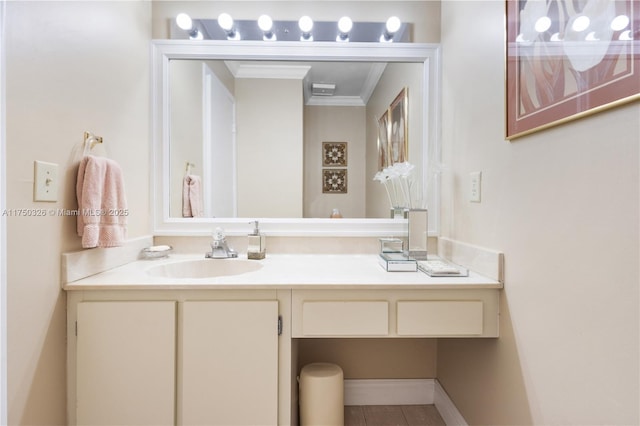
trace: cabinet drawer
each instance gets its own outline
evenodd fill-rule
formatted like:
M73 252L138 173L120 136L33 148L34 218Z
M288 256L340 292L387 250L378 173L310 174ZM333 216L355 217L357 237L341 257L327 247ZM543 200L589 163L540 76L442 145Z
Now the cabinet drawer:
M385 336L389 334L389 301L304 301L302 307L302 335L307 336Z
M397 301L397 334L401 336L464 336L481 335L483 331L483 302L478 300L455 301L438 300L440 301Z

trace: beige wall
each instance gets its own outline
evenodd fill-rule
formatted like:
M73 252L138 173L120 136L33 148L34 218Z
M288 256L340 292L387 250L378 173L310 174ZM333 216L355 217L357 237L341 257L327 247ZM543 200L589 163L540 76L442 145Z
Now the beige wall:
M423 95L423 71L424 65L420 63L389 63L386 68L378 84L367 105L367 117L366 121L367 137L366 168L369 181L366 190L366 217L373 218L388 218L390 214L390 203L383 185L372 179L379 169L377 144L378 134L378 121L404 87L407 87L408 105L407 113L408 125L408 134L407 139L409 148L407 160L422 171L424 158L423 145Z
M298 371L305 365L315 362L330 362L339 365L343 370L345 379L401 379L436 378L436 361L437 339L393 339L298 339Z
M75 209L76 148L82 143L84 130L92 131L103 137L110 157L119 162L124 172L130 215L128 219L129 238L149 234L149 72L150 2L15 2L6 3L6 121L6 163L7 209L60 208ZM75 218L55 216L41 217L9 217L7 221L8 307L8 400L9 424L66 424L65 406L65 299L60 287L60 253L80 249L80 240L75 234ZM59 164L60 187L57 203L32 202L34 159Z
M636 102L508 142L504 140L503 1L446 1L442 3L443 105L444 194L442 221L442 235L505 252L505 288L501 299L500 340L440 340L438 346L438 378L470 424L639 424L638 410L639 348L639 167L640 105ZM469 172L482 171L482 203L468 203Z
M304 217L311 218L326 218L330 216L333 208L338 208L344 218L365 218L365 187L368 180L365 174L366 135L365 122L365 107L345 106L305 106L304 129L305 134L304 147ZM323 183L322 178L323 142L347 142L347 194L326 194L322 192Z
M236 137L237 154L238 202L238 217L264 217L275 218L286 217L301 218L303 210L303 126L302 81L297 79L269 79L266 84L264 79L241 78L236 80L235 84L237 132Z

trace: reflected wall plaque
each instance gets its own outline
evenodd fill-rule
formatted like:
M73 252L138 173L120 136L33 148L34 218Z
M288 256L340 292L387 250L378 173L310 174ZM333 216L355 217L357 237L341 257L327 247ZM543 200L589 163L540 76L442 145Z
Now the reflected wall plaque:
M323 193L347 194L347 169L323 169Z
M347 142L323 142L323 167L343 167L347 166Z

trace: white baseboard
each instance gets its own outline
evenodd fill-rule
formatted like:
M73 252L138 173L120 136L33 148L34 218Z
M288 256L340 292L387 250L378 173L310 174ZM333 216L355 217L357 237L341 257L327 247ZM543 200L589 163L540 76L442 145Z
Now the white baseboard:
M466 422L451 400L437 380L432 379L348 379L344 381L344 405L415 405L432 404L436 406L446 425L467 426Z
M436 379L435 383L434 400L434 404L447 426L467 426L467 423L453 402L438 381Z
M434 399L435 379L349 379L344 381L344 405L403 405L434 404Z

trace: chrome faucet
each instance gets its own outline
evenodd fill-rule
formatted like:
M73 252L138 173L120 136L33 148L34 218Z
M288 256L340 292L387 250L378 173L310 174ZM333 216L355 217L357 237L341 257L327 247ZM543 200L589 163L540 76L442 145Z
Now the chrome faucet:
M229 247L226 238L222 229L217 227L213 235L213 239L211 243L211 252L205 253L205 258L217 259L232 258L237 258L238 254L235 250Z

